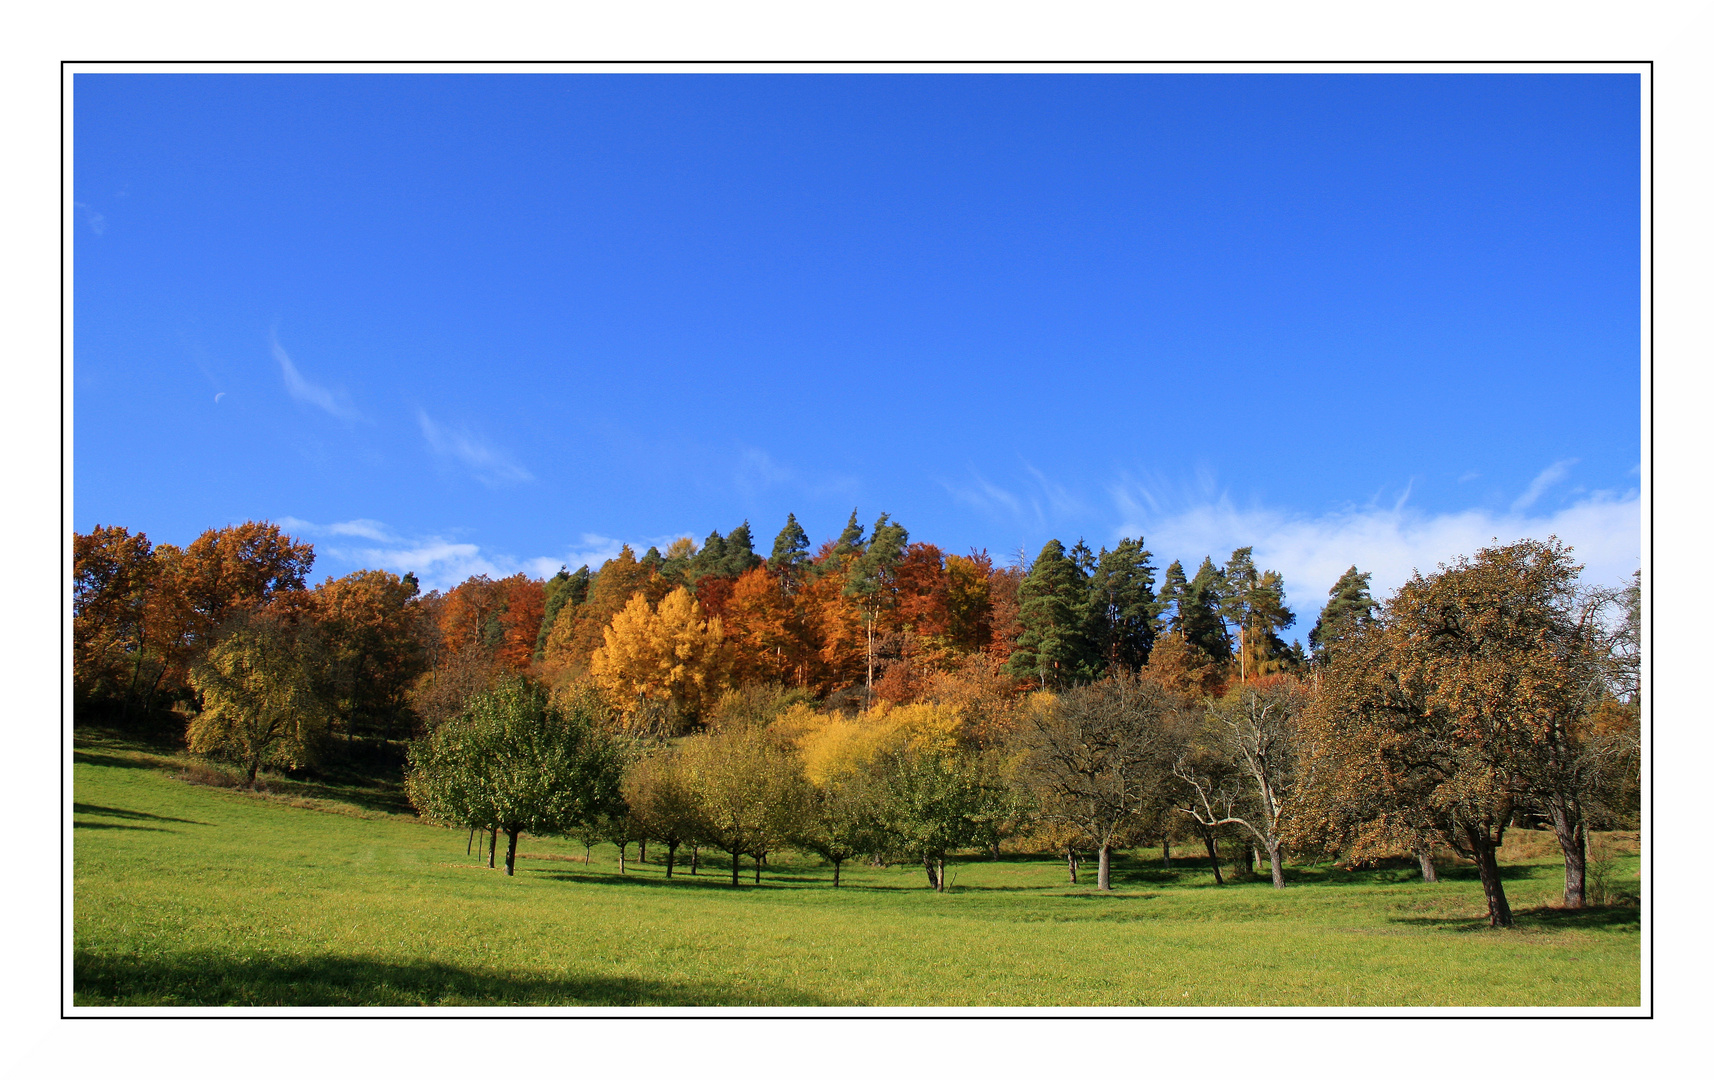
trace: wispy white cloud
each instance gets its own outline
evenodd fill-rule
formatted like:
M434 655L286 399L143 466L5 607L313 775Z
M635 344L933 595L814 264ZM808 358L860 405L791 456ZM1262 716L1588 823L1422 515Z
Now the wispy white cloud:
M855 476L836 473L812 474L779 461L766 451L759 448L745 446L739 448L738 457L731 473L733 487L745 501L755 502L776 489L787 488L816 499L837 495L856 500L860 485ZM710 451L711 458L721 456L719 452Z
M1088 507L1071 490L1056 482L1030 463L1024 460L1021 464L1026 479L1014 489L997 484L972 468L969 483L955 483L943 480L939 484L953 500L997 519L1005 519L1037 530L1047 528L1054 522L1087 515Z
M438 535L403 536L382 522L367 518L322 525L289 516L278 519L279 526L291 535L316 542L320 572L337 575L360 569L385 569L398 574L415 573L424 590L448 590L471 576L485 574L494 579L520 573L537 578L549 578L563 566L573 570L585 564L595 570L619 553L625 541L586 532L559 554L520 557L485 549L479 544ZM639 556L652 545L664 549L676 538L690 534L681 533L630 541L633 551ZM370 543L347 544L347 538Z
M294 400L317 407L339 419L349 421L363 419L362 414L351 404L344 391L333 391L309 381L301 373L287 352L275 336L271 341L271 350L274 358L280 366L287 392Z
M452 430L437 423L420 407L417 412L420 429L432 452L462 466L478 481L492 488L535 480L532 473L503 452L479 440L464 429Z
M104 215L87 204L80 202L75 202L73 208L84 211L86 224L97 237L103 236L106 229L106 221Z
M1026 517L1023 500L1014 493L991 482L972 469L972 483L968 485L956 485L944 480L940 482L942 488L957 502L994 516L1006 516L1021 520Z
M1526 510L1535 504L1546 491L1565 477L1578 458L1557 461L1550 465L1535 477L1523 493L1513 502L1511 509L1514 513Z
M1415 569L1431 573L1439 564L1494 544L1555 536L1572 547L1574 558L1585 566L1584 580L1617 585L1640 563L1642 510L1638 493L1599 492L1545 516L1477 509L1435 514L1419 512L1399 501L1389 506L1373 504L1315 516L1267 507L1240 509L1224 496L1162 512L1159 497L1124 484L1112 491L1123 524L1113 536L1142 536L1161 564L1178 558L1191 567L1207 554L1219 562L1236 547L1253 546L1256 565L1281 572L1301 625L1294 631L1305 634L1335 581L1349 565L1371 573L1374 593L1384 597L1407 580Z

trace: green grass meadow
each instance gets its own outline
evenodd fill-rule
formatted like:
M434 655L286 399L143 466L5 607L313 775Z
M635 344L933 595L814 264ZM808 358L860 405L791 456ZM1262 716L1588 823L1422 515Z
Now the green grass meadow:
M614 851L553 838L523 837L515 878L466 853L467 834L419 824L381 784L279 785L267 796L188 783L175 776L184 759L80 732L74 755L73 1005L80 1006L1086 1006L1384 1006L1637 1006L1640 1002L1640 918L1636 905L1569 912L1555 908L1562 868L1549 854L1505 867L1517 928L1490 931L1474 869L1450 868L1440 885L1423 885L1413 871L1293 867L1284 892L1261 880L1215 887L1204 862L1118 859L1113 895L1067 884L1062 861L1020 856L957 862L946 894L930 892L920 869L847 867L839 890L818 859L788 856L734 890L720 856L666 881L657 853L620 875ZM1636 857L1618 862L1619 882L1635 892Z

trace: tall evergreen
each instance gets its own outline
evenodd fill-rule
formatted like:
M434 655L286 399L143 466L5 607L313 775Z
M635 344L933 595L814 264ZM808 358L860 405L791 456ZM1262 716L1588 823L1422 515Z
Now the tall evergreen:
M1213 564L1211 558L1205 557L1195 576L1188 584L1180 604L1183 636L1218 662L1228 660L1232 657L1231 643L1220 614L1225 586L1223 575Z
M760 564L762 560L755 555L748 521L746 520L724 538L724 552L719 565L714 572L725 577L736 577Z
M1037 679L1044 687L1069 685L1093 676L1099 662L1085 629L1089 599L1087 578L1057 539L1048 541L1019 586L1019 622L1023 628L1007 668L1013 675Z
M1127 668L1134 671L1144 667L1156 635L1157 601L1153 590L1154 578L1151 553L1144 549L1141 539L1126 538L1110 552L1103 547L1089 581L1089 637L1102 666Z
M834 555L858 555L862 553L864 542L862 526L858 523L857 510L854 509L844 529L838 538L833 549Z
M1156 604L1158 615L1164 615L1166 628L1169 632L1182 635L1184 618L1184 600L1188 585L1181 561L1175 560L1166 568Z
M800 566L808 560L809 538L792 513L788 513L788 520L775 539L771 554L767 561L769 568L790 578L795 577Z
M727 555L727 546L725 538L716 530L711 532L697 552L689 559L685 569L685 580L692 584L703 576L721 574L726 563Z
M1369 592L1370 572L1359 573L1354 564L1343 574L1329 591L1329 600L1322 610L1308 637L1317 661L1325 661L1330 647L1341 637L1353 631L1365 628L1373 623L1375 610L1378 605Z

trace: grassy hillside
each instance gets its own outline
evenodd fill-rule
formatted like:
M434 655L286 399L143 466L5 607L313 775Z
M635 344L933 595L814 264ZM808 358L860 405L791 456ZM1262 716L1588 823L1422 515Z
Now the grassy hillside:
M184 782L171 755L83 739L74 762L74 1003L81 1005L589 1005L1566 1006L1639 1004L1639 925L1635 907L1572 913L1550 907L1562 882L1552 853L1505 868L1518 929L1489 931L1475 873L1454 869L1440 886L1422 885L1411 872L1295 868L1292 887L1277 893L1265 881L1218 887L1193 863L1119 860L1113 896L1066 884L1063 863L1024 857L958 863L946 894L929 892L920 869L848 868L839 891L816 859L787 859L763 872L763 886L729 887L720 860L705 861L702 875L666 878L655 859L620 876L612 848L597 849L586 866L581 844L526 836L517 877L508 878L466 854L466 835L419 824L376 786L359 780L259 796ZM1636 858L1620 859L1619 873L1635 888Z

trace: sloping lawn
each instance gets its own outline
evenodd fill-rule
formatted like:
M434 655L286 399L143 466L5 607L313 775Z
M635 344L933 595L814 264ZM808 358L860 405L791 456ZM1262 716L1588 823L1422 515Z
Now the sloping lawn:
M84 742L74 760L74 1004L141 1005L1162 1006L1637 1006L1640 993L1639 920L1635 906L1567 913L1552 906L1562 882L1558 861L1543 857L1505 868L1517 929L1489 931L1475 872L1452 869L1440 885L1423 885L1412 872L1293 868L1291 888L1276 892L1264 881L1215 887L1201 865L1118 860L1113 895L1067 884L1063 862L1033 856L963 862L950 869L951 890L935 895L919 869L846 867L838 891L817 859L782 857L754 887L748 862L737 890L719 857L666 880L658 851L620 876L614 851L553 838L524 837L515 878L466 853L467 835L417 823L389 795L360 786L264 797L175 779L174 758L115 743ZM1621 859L1618 872L1634 891L1637 859Z

